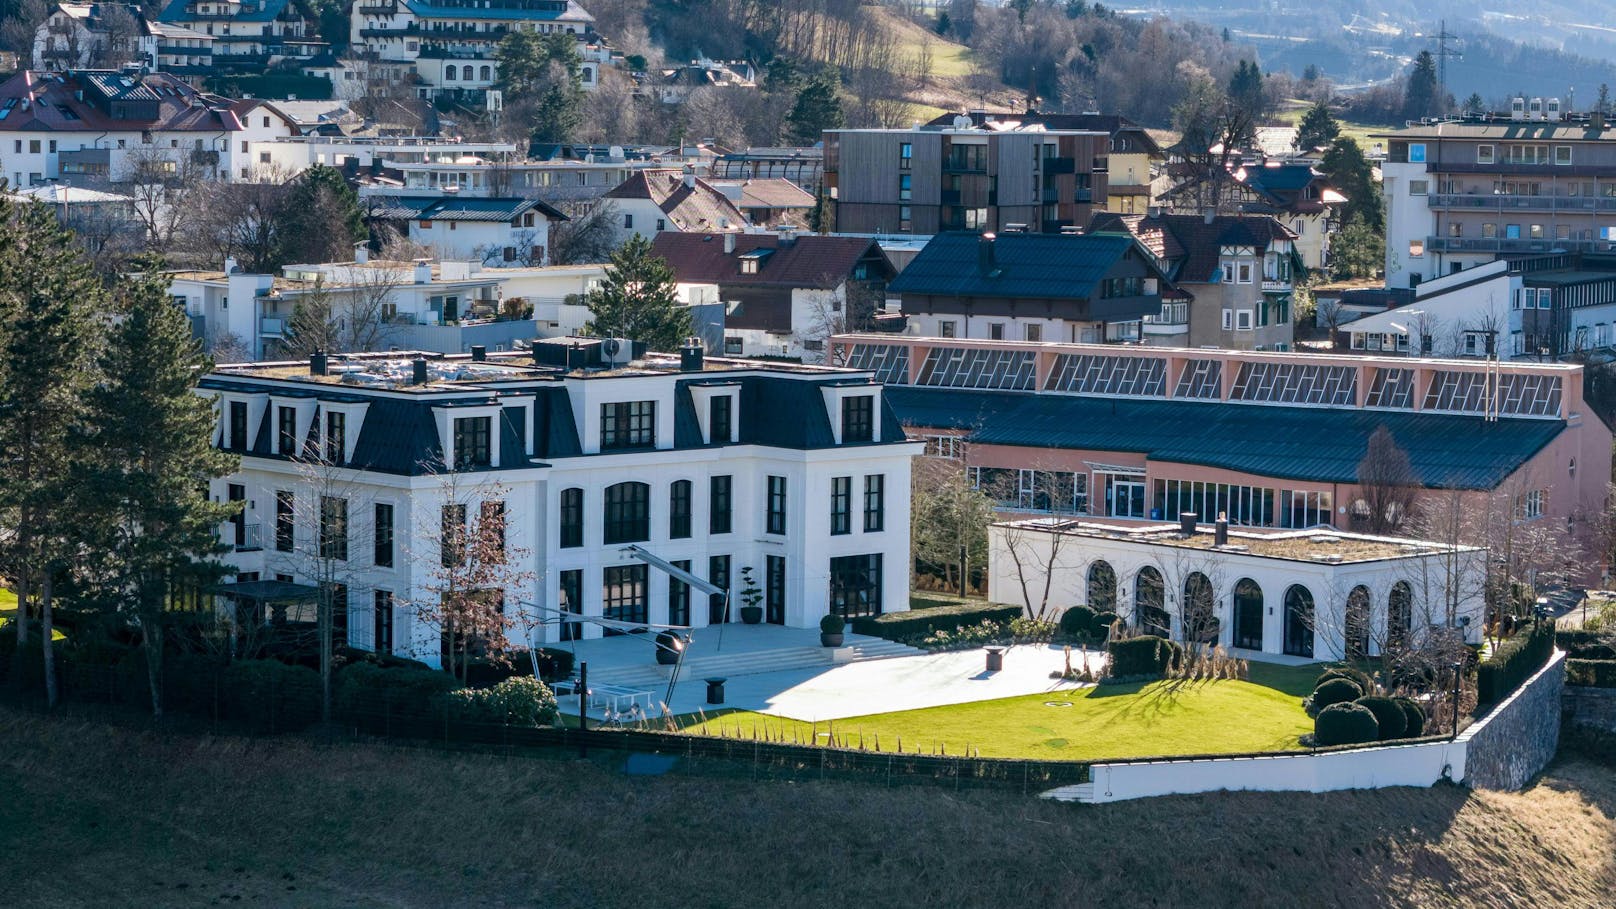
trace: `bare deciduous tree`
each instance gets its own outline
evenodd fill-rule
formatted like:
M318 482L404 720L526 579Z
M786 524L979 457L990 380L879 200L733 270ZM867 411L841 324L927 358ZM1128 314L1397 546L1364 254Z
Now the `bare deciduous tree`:
M1382 425L1370 435L1366 453L1357 466L1357 477L1361 499L1353 506L1353 521L1362 525L1361 529L1374 534L1393 534L1400 530L1413 512L1420 486L1407 453L1396 441L1386 426Z
M617 246L616 206L607 200L592 203L574 202L561 202L556 207L568 216L568 220L552 223L550 227L550 263L556 265L567 265L605 262Z

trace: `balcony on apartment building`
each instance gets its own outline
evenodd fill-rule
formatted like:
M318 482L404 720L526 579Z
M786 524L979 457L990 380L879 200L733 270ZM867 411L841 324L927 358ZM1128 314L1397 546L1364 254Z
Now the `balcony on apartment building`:
M1561 195L1547 194L1534 195L1512 194L1433 194L1427 197L1428 207L1435 209L1457 209L1464 211L1567 211L1573 212L1616 211L1616 196Z
M1473 252L1478 253L1543 253L1559 251L1598 252L1616 251L1616 242L1604 239L1560 238L1508 238L1502 237L1484 238L1438 237L1433 236L1426 239L1426 249L1432 252L1449 253Z

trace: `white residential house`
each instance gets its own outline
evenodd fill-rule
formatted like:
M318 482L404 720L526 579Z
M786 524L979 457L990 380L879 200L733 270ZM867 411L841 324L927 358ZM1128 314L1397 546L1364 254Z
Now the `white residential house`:
M548 262L550 223L568 220L566 215L541 200L526 198L463 197L447 195L438 197L378 196L368 199L368 217L373 224L390 225L412 241L429 248L440 258L474 261L490 267L543 265Z
M433 579L444 559L445 527L501 519L504 543L522 580L498 592L504 609L537 644L601 637L600 624L559 620L562 612L638 626L705 626L738 619L740 599L710 601L634 555L635 546L738 595L746 572L757 582L767 623L810 629L828 612L853 617L908 609L910 462L922 445L907 441L870 372L703 359L700 349L628 360L630 343L609 354L601 339L561 339L527 355L416 358L411 354L362 358L311 357L309 363L223 365L203 380L202 391L218 403L217 445L241 455L240 470L211 484L216 499L242 502L242 515L220 529L235 551L226 557L235 574L220 594L272 623L296 620L322 582L338 584L340 641L438 664L444 635L426 609L441 595ZM281 600L278 608L260 610L268 590Z
M713 233L718 232L743 232L749 223L740 207L723 191L689 170L667 168L639 170L603 196L614 206L620 238L624 240L633 235L653 237L665 231Z
M1022 603L1022 585L1041 592L1050 572L1050 603L1056 614L1076 604L1118 613L1135 626L1182 643L1216 643L1258 660L1268 655L1316 660L1340 660L1350 651L1366 656L1378 654L1392 641L1413 639L1445 629L1479 644L1484 626L1486 551L1475 547L1346 533L1326 528L1279 531L1191 523L1122 525L1045 517L997 524L989 528L989 598L995 602Z

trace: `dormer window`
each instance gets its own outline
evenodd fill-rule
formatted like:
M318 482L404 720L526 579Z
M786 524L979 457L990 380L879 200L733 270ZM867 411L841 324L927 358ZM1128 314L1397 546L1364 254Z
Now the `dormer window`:
M712 398L709 403L709 437L712 444L730 443L733 438L733 398L728 395L719 395Z
M757 274L760 270L765 259L773 253L773 249L756 249L743 254L739 257L740 263L741 274Z
M656 406L654 401L638 401L601 404L600 447L601 451L655 447L655 433Z
M238 450L245 450L248 446L248 406L246 402L229 402L229 437L227 441L228 447Z
M874 418L874 395L848 396L842 400L842 444L857 442L868 442L873 440Z
M490 467L492 463L491 417L458 418L454 422L453 446L456 468L461 470Z
M345 460L346 444L346 413L333 411L326 414L326 429L323 448L324 452L324 459L330 464L341 464Z

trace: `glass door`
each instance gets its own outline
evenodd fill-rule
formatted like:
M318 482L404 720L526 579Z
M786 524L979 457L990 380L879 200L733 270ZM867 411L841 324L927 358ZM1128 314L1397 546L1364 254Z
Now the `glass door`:
M1115 475L1108 475L1106 496L1111 517L1142 518L1146 516L1145 505L1145 484L1142 478L1137 479Z
M786 560L783 556L767 556L766 571L766 617L765 621L770 624L785 625L786 580L785 573Z

